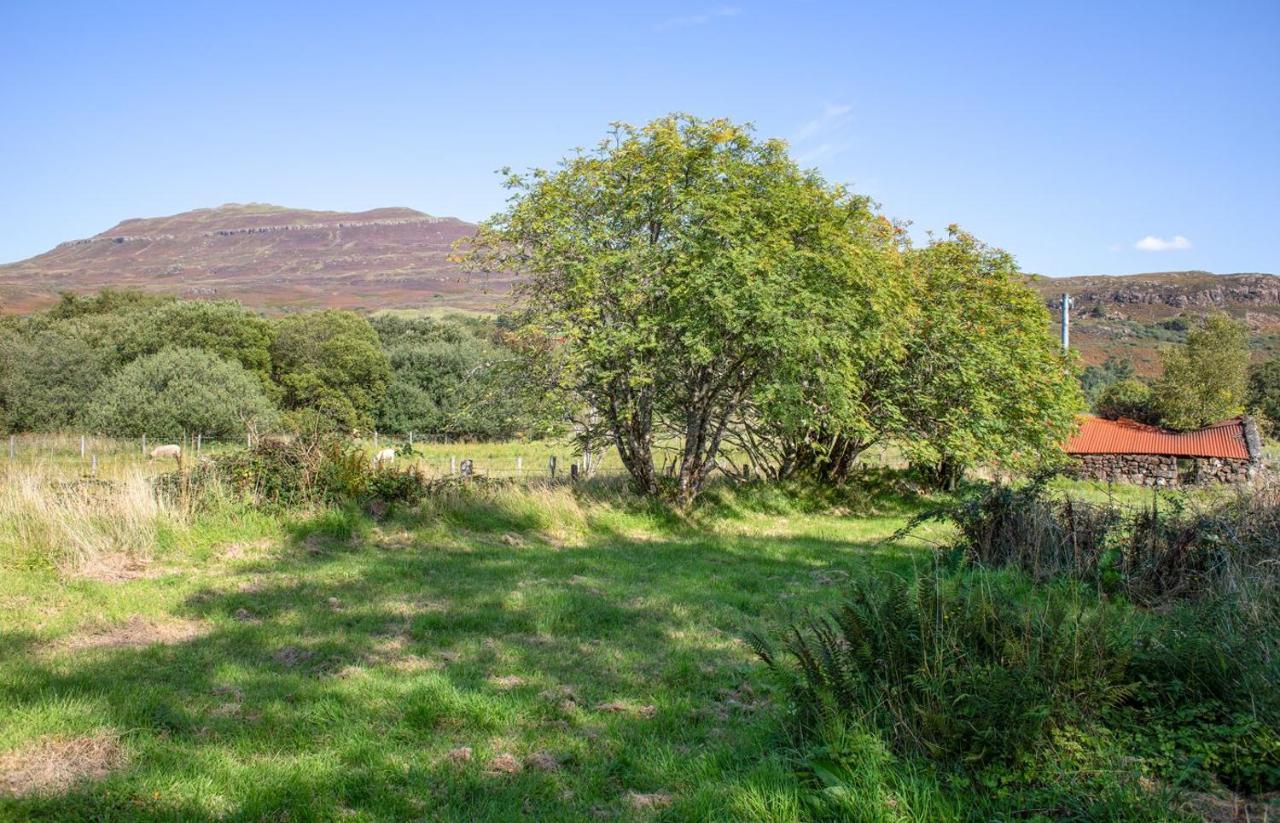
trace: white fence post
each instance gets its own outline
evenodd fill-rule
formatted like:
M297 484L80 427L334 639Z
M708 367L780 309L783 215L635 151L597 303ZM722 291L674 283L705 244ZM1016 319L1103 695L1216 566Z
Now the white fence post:
M83 433L80 437L80 459L83 460L86 455L86 439Z
M147 438L145 432L141 437L141 441L142 453L146 456L147 450Z
M522 456L516 456L516 468L517 476L523 476L523 463Z

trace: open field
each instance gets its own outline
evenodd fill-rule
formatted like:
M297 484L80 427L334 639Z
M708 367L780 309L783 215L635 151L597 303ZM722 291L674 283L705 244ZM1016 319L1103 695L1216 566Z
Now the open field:
M833 601L849 576L888 571L907 574L927 557L911 545L879 545L903 520L906 509L868 510L857 518L778 511L781 500L730 499L698 524L681 523L643 504L611 505L588 490L534 490L477 501L437 501L419 514L376 524L340 511L291 520L239 512L171 531L135 577L108 582L59 576L50 569L7 570L0 585L3 661L0 665L0 752L34 752L54 741L98 741L112 753L100 782L77 785L74 755L39 793L0 797L0 816L202 819L513 819L524 814L549 819L689 817L794 818L797 787L777 748L777 703L740 638L749 626Z
M150 467L130 444L102 442L104 478L78 478L78 437L38 440L50 454L5 466L0 486L0 819L191 820L512 820L772 820L847 819L816 802L811 758L788 733L793 700L751 653L746 637L844 602L855 582L918 578L936 567L933 549L953 539L952 527L933 522L903 540L892 536L916 514L946 499L914 497L889 474L873 472L851 487L825 494L800 486L717 486L693 512L681 514L631 495L618 477L573 484L529 476L527 482L445 491L377 520L354 506L261 511L233 501L184 508L155 498ZM860 770L876 820L975 820L1037 818L1027 799L994 792L908 758L888 759ZM1076 816L1147 807L1150 820L1178 819L1190 800L1159 782L1117 783L1102 794L1082 770L1054 798L1071 797ZM1150 491L1058 480L1056 493L1136 507L1150 502ZM556 453L562 443L468 445L475 464ZM1161 493L1164 502L1209 506L1224 493ZM430 444L415 459L446 459L455 444ZM1028 610L1039 595L1024 589Z

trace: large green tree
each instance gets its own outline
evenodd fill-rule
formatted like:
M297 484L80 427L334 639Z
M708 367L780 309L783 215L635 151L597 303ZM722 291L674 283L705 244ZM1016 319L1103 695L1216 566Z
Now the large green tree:
M1012 257L952 225L945 235L910 253L918 316L908 340L901 380L886 387L896 396L884 402L897 404L901 430L896 433L910 457L943 485L952 485L966 467L990 463L1012 469L1030 468L1055 459L1085 405L1073 363L1064 356L1051 334L1048 313L1038 295L1025 284Z
M570 155L555 169L508 175L510 207L483 224L468 257L479 270L517 272L523 339L550 354L549 376L575 399L584 435L606 434L641 491L655 495L666 488L682 503L694 499L711 475L730 427L768 385L776 389L761 407L780 409L787 393L799 398L796 379L820 380L831 395L857 396L863 350L878 344L883 318L893 312L874 256L860 237L874 217L866 200L797 167L780 141L755 139L748 127L673 114L640 127L619 124L595 150ZM835 413L852 416L857 410L843 405Z
M1247 326L1222 314L1208 316L1198 327L1188 331L1186 345L1170 347L1163 352L1163 374L1154 386L1155 404L1164 425L1176 429L1192 429L1245 412L1248 393L1249 348Z
M311 411L334 428L366 428L373 425L375 414L384 396L391 375L388 360L380 345L377 334L367 319L351 312L327 310L288 315L277 321L271 348L273 378L280 387L283 407L294 412Z
M184 434L202 434L207 437L223 437L240 434L250 427L270 426L276 414L258 379L237 363L222 359L208 352L192 349L167 349L156 354L142 357L126 365L102 385L85 412L85 423L94 430L111 435L177 438Z

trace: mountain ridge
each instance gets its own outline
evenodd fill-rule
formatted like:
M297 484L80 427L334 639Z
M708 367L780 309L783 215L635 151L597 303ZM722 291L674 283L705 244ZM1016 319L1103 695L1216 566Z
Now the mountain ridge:
M443 306L461 309L489 309L498 303L493 293L508 285L499 279L480 289L449 259L455 241L474 232L474 225L456 218L435 216L405 207L386 207L357 212L307 210L260 203L232 203L159 217L130 218L90 237L67 241L31 258L0 266L0 299L6 312L32 311L55 301L59 292L96 290L111 285L187 297L226 297L266 310L327 307L375 309L410 306Z

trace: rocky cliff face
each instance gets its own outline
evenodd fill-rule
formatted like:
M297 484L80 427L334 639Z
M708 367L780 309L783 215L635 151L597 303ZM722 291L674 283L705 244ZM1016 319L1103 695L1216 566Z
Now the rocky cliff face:
M1070 293L1078 308L1103 307L1149 306L1167 310L1198 309L1244 310L1280 306L1280 276L1256 273L1216 275L1205 272L1174 272L1123 276L1100 276L1061 278L1032 278L1032 285L1045 296L1047 303L1054 309L1060 308L1061 293Z
M1271 274L1247 273L1218 275L1197 270L1120 276L1098 276L1059 278L1029 277L1029 284L1043 296L1057 326L1063 292L1071 294L1073 302L1072 346L1087 363L1100 363L1111 355L1132 360L1141 374L1154 375L1160 370L1160 347L1179 341L1180 330L1197 317L1220 311L1245 322L1254 336L1254 358L1260 360L1274 355L1280 348L1280 277Z

